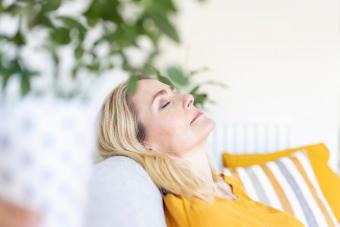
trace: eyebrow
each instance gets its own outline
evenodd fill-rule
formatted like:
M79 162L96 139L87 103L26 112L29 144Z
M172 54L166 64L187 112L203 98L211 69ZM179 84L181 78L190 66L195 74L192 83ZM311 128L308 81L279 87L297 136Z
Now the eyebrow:
M152 105L157 96L159 96L167 93L165 89L163 89L154 94L152 99L151 103ZM173 86L168 86L171 90L172 91L176 90L175 89L175 87Z

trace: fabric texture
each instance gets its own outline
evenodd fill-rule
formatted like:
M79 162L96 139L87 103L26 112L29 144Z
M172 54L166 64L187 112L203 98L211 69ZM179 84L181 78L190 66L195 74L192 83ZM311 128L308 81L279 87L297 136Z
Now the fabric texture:
M234 177L222 174L226 182L230 184L233 192L239 198L235 200L228 200L223 198L217 197L214 203L211 204L194 197L190 199L182 196L177 196L172 194L168 194L163 197L165 206L166 219L168 227L223 227L227 226L240 227L274 226L278 227L282 226L301 227L304 225L293 216L288 213L282 211L251 199L245 192Z
M264 153L236 154L232 154L227 151L224 152L222 156L224 166L229 168L242 167L246 167L257 164L260 165L273 160L280 158L298 151L303 150L307 152L307 156L310 162L317 180L323 194L336 217L339 223L340 221L340 197L338 196L340 191L340 176L333 171L328 164L329 156L329 151L327 147L324 143L316 143L297 147L289 149L281 150L276 152L268 153Z
M228 175L233 176L238 179L248 195L253 199L291 214L299 219L304 225L310 227L327 226L331 227L340 226L334 214L322 192L312 167L305 150L300 150L278 159L261 164L244 167L225 168L224 173Z
M92 177L90 181L89 194L89 200L87 205L86 214L85 227L162 227L166 227L163 205L162 195L147 173L140 164L129 158L120 156L116 156L107 159L95 165Z

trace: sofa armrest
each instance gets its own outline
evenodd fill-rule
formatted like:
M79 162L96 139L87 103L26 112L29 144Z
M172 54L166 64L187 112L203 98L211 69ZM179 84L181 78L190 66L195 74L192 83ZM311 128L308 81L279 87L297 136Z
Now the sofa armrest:
M163 205L162 195L147 173L142 166L135 161L129 158L120 156L116 156L107 159L101 162L94 167L94 171L90 182L89 197L86 213L85 227L113 227L117 226L124 227L166 227Z

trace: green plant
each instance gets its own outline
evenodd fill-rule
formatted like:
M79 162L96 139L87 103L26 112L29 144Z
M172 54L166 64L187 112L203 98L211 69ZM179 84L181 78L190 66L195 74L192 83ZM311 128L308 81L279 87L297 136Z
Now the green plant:
M74 1L68 0L2 0L0 4L0 21L5 17L9 17L17 21L17 25L13 34L0 33L0 79L1 91L4 96L8 81L17 76L20 81L20 93L23 97L33 90L32 79L45 77L40 70L29 65L23 55L23 49L29 47L29 36L33 36L40 32L45 34L45 38L39 43L39 48L48 55L52 63L51 73L53 80L47 89L52 89L57 96L65 98L73 98L80 94L77 78L82 74L89 73L95 78L114 68L120 68L128 72L130 76L130 82L129 86L133 86L134 77L137 72L148 72L155 59L160 53L159 43L162 37L168 37L176 43L181 42L174 24L170 21L178 12L173 0L91 0L82 12L72 15L60 13L61 9ZM75 85L68 91L62 90L60 70L61 64L61 57L60 50L66 47L71 50L74 62L68 76ZM186 73L178 67L169 67L164 77L157 71L158 78L164 81L167 76L174 82L176 87L189 87L192 83L191 77L194 73ZM135 65L130 62L127 51L134 47L137 51L145 53L145 61L140 65ZM199 84L190 91L195 97L198 105L207 101L207 94L199 92ZM152 44L150 50L144 50L139 42L142 38ZM87 42L95 29L98 34L92 41Z
M26 64L22 56L22 48L28 45L28 36L41 31L47 33L47 37L40 45L49 55L53 62L53 74L55 84L59 81L60 58L59 49L65 46L69 46L76 61L69 75L74 79L84 70L98 75L115 67L120 67L128 71L136 69L130 62L126 54L127 49L133 47L143 52L137 40L143 37L150 41L153 46L146 58L144 65L138 67L143 69L146 64L151 64L154 58L159 52L159 42L161 37L166 36L178 43L180 39L170 18L178 12L172 0L91 0L85 10L79 15L62 15L57 12L61 8L72 1L62 0L17 0L15 1L0 1L0 16L8 16L16 19L18 23L15 34L11 35L5 34L0 34L0 73L2 81L2 89L6 88L7 83L11 77L18 76L21 82L21 95L25 95L31 90L31 78L41 73ZM93 42L84 44L89 34L93 29L99 29L101 34ZM136 12L129 16L125 12L130 8L135 8ZM105 53L100 55L99 48L105 47ZM9 49L14 49L13 53L8 54Z

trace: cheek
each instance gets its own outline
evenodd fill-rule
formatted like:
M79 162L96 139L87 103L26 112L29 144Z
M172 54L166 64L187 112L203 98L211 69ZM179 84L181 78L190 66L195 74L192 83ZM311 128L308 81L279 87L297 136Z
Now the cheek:
M162 123L162 125L161 129L159 133L162 138L164 145L166 146L173 151L181 150L185 147L192 142L194 136L192 131L189 125L185 124L185 122L181 119L177 120L172 118L172 120L169 120Z
M191 133L189 125L185 125L185 123L182 118L173 118L175 117L168 118L164 117L154 125L153 130L154 138L157 138L158 141L168 148L176 145L176 143L181 143L185 142L186 138L191 135Z
M165 136L169 138L171 138L177 135L180 130L182 130L182 126L181 126L180 122L172 119L172 120L163 119L158 125L158 130L157 130L159 134L160 135L164 137Z

